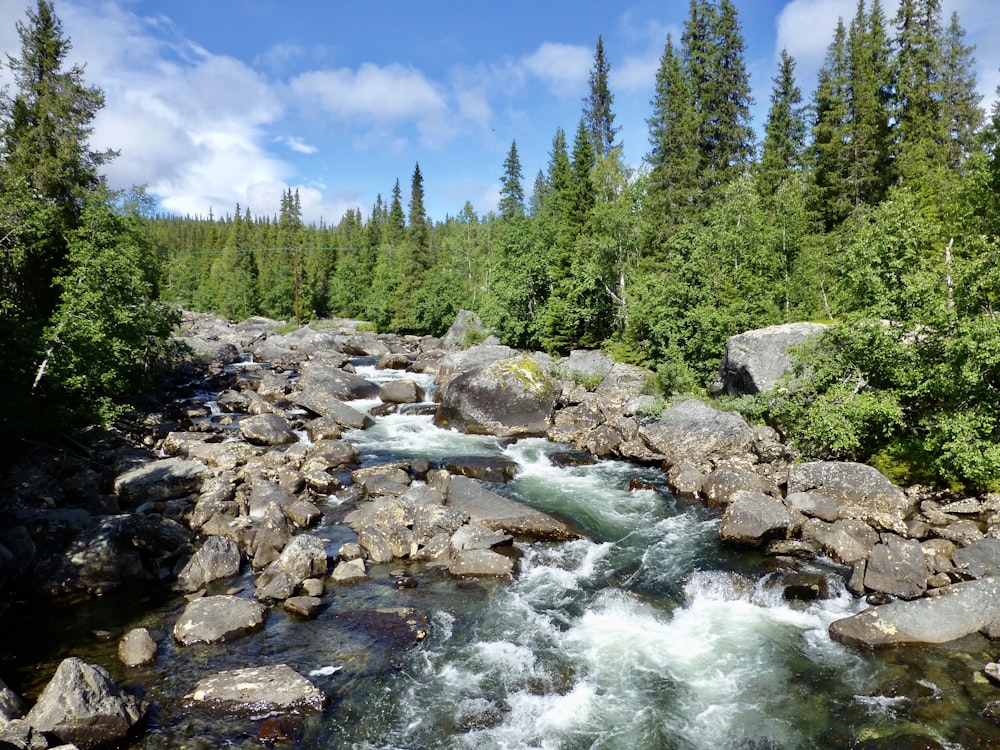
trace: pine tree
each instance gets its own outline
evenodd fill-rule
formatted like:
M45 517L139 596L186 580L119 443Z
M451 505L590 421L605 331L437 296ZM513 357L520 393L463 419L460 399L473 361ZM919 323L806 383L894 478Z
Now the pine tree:
M392 190L390 206L386 218L383 240L384 245L394 249L399 248L403 242L405 231L405 216L402 206L400 182L397 177Z
M773 80L774 86L771 96L771 106L766 123L759 177L761 196L771 196L783 182L801 173L803 165L806 131L801 92L794 78L795 61L784 48L780 56L778 75Z
M524 193L522 185L522 171L516 144L513 140L503 166L504 170L501 180L500 199L498 205L499 214L502 219L509 220L524 214Z
M606 157L621 143L614 143L620 128L614 126L615 115L612 111L613 96L609 88L610 65L605 56L603 40L599 35L595 51L594 63L589 76L589 95L585 98L584 117L593 149L598 158Z

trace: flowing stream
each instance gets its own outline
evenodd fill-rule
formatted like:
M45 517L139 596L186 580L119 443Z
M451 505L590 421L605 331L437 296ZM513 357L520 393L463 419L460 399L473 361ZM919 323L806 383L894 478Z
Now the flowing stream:
M865 605L843 589L843 569L816 563L809 570L828 577L830 597L810 602L786 602L780 572L761 556L725 548L717 542L718 512L670 497L659 472L611 460L587 466L566 466L552 458L567 448L536 439L511 443L435 429L430 417L404 413L380 418L372 428L344 436L357 444L366 462L476 454L510 457L522 468L516 479L496 491L577 523L588 536L572 542L521 544L520 572L514 581L462 580L396 563L372 568L370 581L332 591L332 605L314 621L296 621L276 607L264 633L222 645L180 649L165 635L157 665L146 670L117 670L114 675L159 706L135 747L253 747L259 722L198 716L183 707L179 699L204 672L256 663L289 663L335 697L323 715L305 719L298 748L590 748L640 750L659 748L1000 748L1000 731L977 714L995 689L974 676L991 654L989 641L977 637L944 649L908 649L876 655L855 652L830 641L828 623L861 610ZM390 637L378 641L358 622L339 613L385 606L410 606L427 614L431 625L428 637L414 648L398 649ZM81 631L95 626L85 607L76 617L80 634L63 623L56 660L70 652L113 665L113 644L96 643ZM140 618L134 601L123 604L116 625L145 625L167 633L183 602L147 603ZM392 585L401 570L417 579L415 589ZM342 530L335 522L320 531L335 541ZM653 489L628 490L630 480L637 477ZM372 380L397 375L361 369Z

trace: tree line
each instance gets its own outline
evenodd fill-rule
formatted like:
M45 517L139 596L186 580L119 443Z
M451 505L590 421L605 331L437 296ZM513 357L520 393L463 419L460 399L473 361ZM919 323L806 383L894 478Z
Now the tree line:
M704 392L714 376L726 338L744 330L803 319L838 323L800 355L792 380L776 396L740 399L734 406L783 430L809 456L870 460L901 481L925 479L973 488L1000 485L1000 427L997 239L1000 217L1000 109L986 114L976 91L973 55L957 15L944 19L939 0L903 0L891 19L877 0L859 0L853 17L838 21L810 100L804 100L792 57L782 51L771 86L762 139L757 143L749 112L753 102L739 17L731 0L691 0L680 38L666 37L648 117L648 150L637 169L624 163L603 39L599 38L579 122L554 133L546 166L526 181L515 139L499 169L501 192L497 210L481 217L468 201L457 214L434 222L423 208L423 173L415 164L405 207L399 181L367 213L349 209L337 224L304 224L298 194L286 190L277 215L255 215L244 205L223 216L144 218L121 201L97 200L118 222L141 227L147 297L236 319L256 314L293 321L344 315L367 320L378 330L441 334L461 308L474 309L507 344L559 353L578 347L602 347L620 360L648 365L657 373L653 386L666 395ZM5 301L25 318L47 321L59 303ZM6 134L22 119L10 98L4 111ZM45 345L64 335L47 322L38 340ZM87 153L83 162L94 176L102 156ZM17 162L5 136L4 169ZM48 349L35 345L30 372ZM60 274L71 257L63 250Z

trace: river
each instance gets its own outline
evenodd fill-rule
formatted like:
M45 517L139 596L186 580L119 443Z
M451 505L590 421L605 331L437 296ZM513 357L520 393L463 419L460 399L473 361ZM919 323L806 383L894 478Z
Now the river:
M74 653L111 667L117 679L142 692L157 707L135 748L255 747L259 720L206 718L184 707L180 698L204 672L259 663L289 663L335 697L327 711L302 721L298 748L407 748L682 749L759 748L1000 748L1000 731L977 714L995 689L974 677L991 655L990 642L977 637L941 649L905 649L878 655L857 652L830 641L828 623L861 610L865 603L844 590L842 568L815 562L806 569L827 577L829 597L809 602L784 600L781 571L761 555L725 548L717 542L718 512L671 496L659 471L613 461L574 467L553 459L567 448L534 438L512 443L436 429L429 416L398 414L378 418L374 427L344 435L358 446L366 463L418 457L436 460L458 455L495 455L515 460L522 469L512 482L495 490L540 509L572 520L586 531L586 538L570 542L518 544L523 555L515 581L453 580L445 574L397 564L374 566L368 582L329 591L330 606L314 621L298 621L275 607L265 631L229 644L180 648L166 634L184 602L136 600L79 606L67 623L25 619L21 636L36 652L37 682L42 685L59 657ZM160 632L161 655L153 667L127 671L115 665L114 643L94 640L93 628L122 629L141 625ZM416 608L429 617L430 633L417 647L402 649L392 635L372 634L364 619L344 614L387 606ZM317 531L335 542L350 537L337 522L339 509L333 499L327 506L328 525ZM393 585L402 572L413 577L413 589ZM398 375L361 368L372 380ZM636 476L650 489L628 489Z

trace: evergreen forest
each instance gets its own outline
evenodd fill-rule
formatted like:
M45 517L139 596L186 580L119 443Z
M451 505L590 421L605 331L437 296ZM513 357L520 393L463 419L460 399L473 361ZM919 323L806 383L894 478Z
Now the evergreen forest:
M413 165L406 206L399 180L368 211L350 210L336 223L305 224L297 192L286 191L277 214L259 214L240 204L221 216L156 215L142 189L112 195L103 184L99 166L115 154L89 152L86 135L102 99L76 69L62 70L66 42L48 3L41 0L21 25L22 57L9 60L19 85L0 100L0 274L0 343L24 395L51 388L60 403L98 405L87 416L111 416L115 395L141 385L153 361L169 355L166 336L178 308L215 312L234 320L259 315L299 323L337 316L363 319L377 330L441 335L461 309L475 310L505 344L559 354L577 348L602 348L619 361L645 365L657 374L650 387L666 398L707 394L729 335L794 320L830 322L828 332L797 352L795 372L776 394L732 400L730 407L784 430L804 456L871 461L896 480L974 489L1000 489L1000 106L984 112L959 16L943 17L940 0L903 0L890 18L877 0L859 0L854 15L837 23L817 81L797 81L794 58L783 52L768 91L751 92L740 22L732 0L692 0L680 38L666 37L647 118L648 142L641 165L624 163L603 40L598 38L580 120L555 130L545 168L525 177L515 139L498 171L502 194L495 212L479 216L470 202L440 221L426 215L421 165ZM754 92L770 103L758 140L750 115ZM70 136L47 131L56 112ZM106 367L111 346L117 367Z

